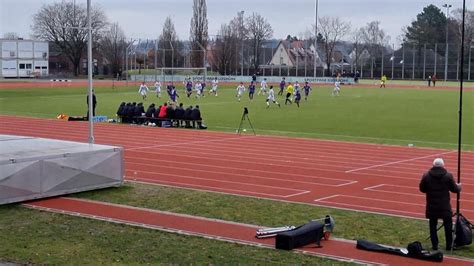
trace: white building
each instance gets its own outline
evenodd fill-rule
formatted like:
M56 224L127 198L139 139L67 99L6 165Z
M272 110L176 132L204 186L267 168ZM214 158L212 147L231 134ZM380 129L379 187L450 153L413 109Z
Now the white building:
M9 78L32 77L47 76L49 73L48 63L49 53L49 49L48 42L29 40L14 40L0 39L0 46L1 50L0 59L0 78Z

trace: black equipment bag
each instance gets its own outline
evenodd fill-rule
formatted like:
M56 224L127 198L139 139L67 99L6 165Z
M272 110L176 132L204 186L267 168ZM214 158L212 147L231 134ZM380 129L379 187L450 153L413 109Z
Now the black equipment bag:
M460 213L457 221L456 224L456 229L455 246L459 247L469 245L472 243L472 224L461 214Z
M379 252L408 257L424 260L439 262L443 262L443 254L441 251L429 252L423 249L421 243L417 241L409 244L407 248L401 248L383 245L378 244L364 240L357 240L357 248L359 249L371 251Z
M77 116L70 116L68 119L68 121L88 121L88 118L87 117Z
M324 229L324 225L316 221L312 221L295 229L290 231L279 233L276 236L275 247L276 249L291 250L295 248L301 247L311 243L316 243L319 247L320 241L324 234L323 229Z

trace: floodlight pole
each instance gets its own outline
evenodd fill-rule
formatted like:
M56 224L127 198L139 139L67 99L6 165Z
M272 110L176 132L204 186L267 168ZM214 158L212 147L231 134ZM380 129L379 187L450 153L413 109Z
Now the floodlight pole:
M464 54L465 32L465 12L466 14L465 0L463 0L462 23L461 46L461 63L460 61L461 66L460 81L459 104L459 118L458 141L458 163L457 167L458 183L461 183L461 163L462 129L462 116L463 96L463 92L464 70ZM460 206L460 193L457 193L457 206L456 211L458 215L457 222L459 218Z
M445 40L446 38L445 56L445 66L444 81L447 81L448 69L448 40L449 22L449 8L453 6L449 4L445 4L442 6L446 8L446 20L447 18L446 25L446 35Z
M461 184L461 165L462 143L462 118L463 96L463 92L464 70L464 57L465 35L465 21L466 7L465 0L463 0L462 17L462 21L461 44L461 63L460 83L459 98L459 113L458 118L459 116L458 129L458 146L457 169L457 182ZM455 237L457 228L460 221L460 192L458 192L456 200L456 224L455 228L453 232L453 241L451 244L451 253L453 253Z
M92 37L91 14L91 0L87 0L87 12L88 34L88 95L89 95L88 99L89 115L88 114L89 122L89 144L94 144L93 125L93 92L92 71L93 71L92 64Z
M318 10L318 0L315 0L315 32L314 49L314 76L316 79L317 71L317 66L316 68L317 62L316 56L317 50L317 36L318 38L317 32L317 28Z
M241 42L241 76L243 76L244 60L244 49L243 51L244 41L243 31L244 23L244 11L242 11L240 12L241 16L240 34Z

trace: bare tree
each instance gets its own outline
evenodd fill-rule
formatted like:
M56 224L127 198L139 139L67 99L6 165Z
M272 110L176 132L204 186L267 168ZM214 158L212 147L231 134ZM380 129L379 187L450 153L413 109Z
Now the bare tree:
M62 2L45 5L34 15L32 28L35 37L47 41L54 42L69 59L74 66L76 77L79 73L80 60L87 45L87 13L84 5L75 5L69 1L62 1ZM105 28L107 19L103 11L98 7L92 7L91 14L93 43L96 44L100 36L100 32Z
M474 42L474 11L470 10L466 10L465 21L465 47L468 49L470 43ZM458 43L461 44L462 28L462 9L457 9L453 11L453 18L455 22L456 23L452 23L455 28L453 31L458 39Z
M123 57L123 53L127 46L126 37L123 31L120 27L118 23L114 23L110 25L108 30L104 32L103 36L100 41L100 51L111 67L111 70L114 76L120 72L120 68L122 61Z
M353 48L351 56L352 56L352 65L353 65L356 70L361 63L360 61L361 57L361 56L363 52L366 48L365 42L363 40L363 30L364 29L360 28L353 32L352 39L352 46Z
M234 32L231 26L227 24L222 24L214 43L212 56L213 62L213 67L216 68L221 75L227 74L232 72L235 68L236 57L235 48L235 43L237 40L237 32Z
M261 54L260 48L262 43L273 36L273 30L271 26L264 17L257 13L252 13L252 15L247 18L246 23L247 32L247 36L250 40L253 49L252 54L253 54L252 63L255 73L258 69L259 65L260 52Z
M207 9L206 0L193 0L193 16L191 20L190 36L191 46L191 63L193 67L205 67L204 63L205 49L207 48L208 36L208 30Z
M16 40L20 38L18 34L15 32L7 32L3 34L3 38L5 39L12 40Z
M235 49L236 47L236 58L235 60L241 64L241 68L243 68L244 62L243 63L244 56L243 58L244 52L244 42L248 31L245 25L244 11L240 11L242 12L238 12L236 17L235 17L230 21L229 25L236 36Z
M324 48L326 59L327 71L327 75L330 76L330 68L332 61L335 46L350 30L350 23L341 21L337 16L336 18L330 17L320 17L318 25L318 32L322 35L324 42Z
M368 49L371 59L371 77L375 76L374 75L374 67L376 56L382 54L381 52L388 43L389 39L384 30L380 28L380 21L373 21L366 24L367 25L361 29L362 37Z
M160 57L163 67L173 67L178 65L179 57L180 59L179 51L182 45L180 43L171 17L167 17L164 23L161 35L159 37L158 46Z

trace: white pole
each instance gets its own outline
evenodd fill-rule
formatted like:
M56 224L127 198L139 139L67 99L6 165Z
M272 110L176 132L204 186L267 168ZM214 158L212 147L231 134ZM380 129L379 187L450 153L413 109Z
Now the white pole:
M93 144L94 142L93 129L93 92L92 71L93 71L92 64L92 38L91 15L91 0L87 0L87 9L88 31L88 90L89 114L88 116L89 120L89 144Z
M318 10L318 0L315 0L315 33L314 50L314 77L316 77L317 67L316 69L317 61L316 57L317 49L317 36L318 38L317 32L317 28Z
M444 4L443 7L446 7L446 20L447 18L446 25L446 39L445 56L445 69L444 80L447 81L448 69L448 39L449 21L449 8L453 6L449 4Z

